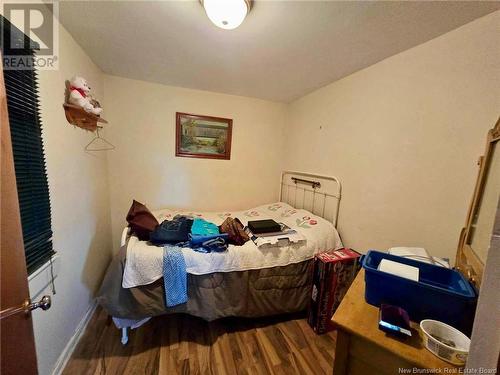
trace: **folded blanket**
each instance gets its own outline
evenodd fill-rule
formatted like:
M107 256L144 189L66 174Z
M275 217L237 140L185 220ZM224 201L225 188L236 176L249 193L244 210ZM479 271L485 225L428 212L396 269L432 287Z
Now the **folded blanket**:
M163 272L166 302L167 307L175 306L187 302L188 297L187 292L187 276L185 260L180 247L165 246L163 250Z

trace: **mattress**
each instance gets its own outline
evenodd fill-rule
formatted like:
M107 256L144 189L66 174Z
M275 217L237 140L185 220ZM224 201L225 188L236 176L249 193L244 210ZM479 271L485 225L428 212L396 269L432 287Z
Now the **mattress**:
M215 273L203 275L188 274L188 302L172 307L166 307L163 278L150 284L131 288L123 288L121 282L126 260L126 249L124 245L111 262L97 296L98 302L113 318L118 327L137 327L151 317L165 314L184 313L199 317L208 321L230 316L247 317L260 317L302 311L306 309L311 296L312 274L312 260L310 260L281 267L234 272Z
M205 219L219 225L228 217L237 217L246 226L249 220L271 219L285 224L305 237L305 241L277 246L258 247L250 240L242 246L230 245L226 252L216 253L201 253L188 248L182 249L185 260L187 273L193 275L204 275L219 273L265 269L300 263L311 259L319 252L331 249L337 249L343 247L339 235L332 223L303 209L296 209L285 203L280 202L260 206L248 210L218 213L175 210L163 210L152 212L159 222L171 219L178 214L188 215ZM131 236L126 245L126 260L124 268L122 284L123 288L130 288L153 283L163 277L163 248L151 245L145 241L140 241L136 236Z

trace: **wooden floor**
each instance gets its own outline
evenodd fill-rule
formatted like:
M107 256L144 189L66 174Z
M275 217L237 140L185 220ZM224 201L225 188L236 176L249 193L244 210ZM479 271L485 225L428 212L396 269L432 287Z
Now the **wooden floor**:
M102 309L98 308L76 348L64 371L64 375L85 374L251 374L331 374L335 344L335 334L331 332L323 335L316 335L308 325L303 316L289 316L259 319L244 319L228 318L209 323L197 318L184 315L161 316L153 319L143 326L130 332L128 345L124 346L120 343L120 331L108 320L107 315Z

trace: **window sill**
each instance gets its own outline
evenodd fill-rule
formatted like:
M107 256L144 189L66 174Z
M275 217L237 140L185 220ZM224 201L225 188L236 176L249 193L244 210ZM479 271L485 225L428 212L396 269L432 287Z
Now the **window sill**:
M28 279L30 295L31 300L35 300L51 286L52 275L51 268L51 263L49 260L34 272L28 276ZM60 256L56 254L51 257L52 262L53 276L55 281L59 273L60 267Z

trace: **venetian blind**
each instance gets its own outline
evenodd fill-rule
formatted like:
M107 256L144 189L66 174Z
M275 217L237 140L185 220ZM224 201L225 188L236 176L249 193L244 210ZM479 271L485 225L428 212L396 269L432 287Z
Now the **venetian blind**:
M4 73L6 93L16 178L27 267L30 274L49 259L54 253L52 243L51 212L42 136L42 129L39 108L37 74L35 70L14 70L4 69ZM9 23L5 18L0 16L2 24L2 47L8 46L8 48L2 48L4 54L27 55L33 58L35 54L35 49L13 48L13 43L30 46L28 37Z

